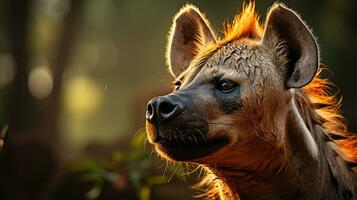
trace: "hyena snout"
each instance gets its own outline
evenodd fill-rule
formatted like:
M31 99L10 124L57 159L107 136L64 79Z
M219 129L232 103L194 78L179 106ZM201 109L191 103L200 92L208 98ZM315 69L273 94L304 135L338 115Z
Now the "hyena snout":
M146 116L147 121L154 124L160 124L167 123L169 122L182 113L183 109L183 103L176 96L172 95L166 95L168 96L164 96L156 97L150 100L147 107Z
M156 97L149 101L146 113L146 126L149 142L155 145L157 151L166 158L178 161L199 159L212 153L229 143L229 139L225 136L209 137L209 126L201 110L202 106L196 101L192 97L191 93L186 93L182 92L181 94L171 94L164 96Z

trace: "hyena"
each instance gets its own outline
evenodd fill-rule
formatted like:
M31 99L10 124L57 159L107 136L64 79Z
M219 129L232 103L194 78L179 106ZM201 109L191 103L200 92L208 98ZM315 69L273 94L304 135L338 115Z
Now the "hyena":
M273 199L357 199L357 138L348 131L338 110L340 101L327 91L330 83L319 76L319 50L316 40L311 31L296 13L282 4L274 4L269 11L264 25L260 24L253 2L245 5L242 13L236 16L232 24L226 26L224 37L218 38L205 17L197 8L191 5L184 6L174 18L168 41L167 58L169 69L175 79L173 92L167 95L153 98L148 104L146 115L148 140L162 157L171 161L194 163L203 167L207 171L206 176L199 185L207 189L205 196L209 199L241 199L246 200Z

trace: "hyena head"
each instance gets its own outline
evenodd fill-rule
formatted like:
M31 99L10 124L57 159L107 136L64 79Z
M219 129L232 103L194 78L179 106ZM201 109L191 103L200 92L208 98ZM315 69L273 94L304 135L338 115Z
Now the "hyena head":
M158 153L168 159L178 161L186 161L204 164L250 164L273 150L281 152L284 141L285 120L295 91L309 83L315 75L319 61L318 47L314 38L310 31L301 19L291 10L280 4L275 4L270 10L264 28L259 23L252 4L248 4L236 19L233 24L228 26L224 38L217 39L208 22L198 9L190 5L186 6L175 16L169 38L167 53L167 58L170 72L174 76L176 88L170 94L153 98L148 104L146 115L149 142L153 144Z

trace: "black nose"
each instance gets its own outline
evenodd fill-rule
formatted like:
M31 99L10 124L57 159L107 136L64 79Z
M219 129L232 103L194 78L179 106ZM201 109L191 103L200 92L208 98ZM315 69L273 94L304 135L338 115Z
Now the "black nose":
M162 97L156 97L150 100L147 107L146 115L146 119L150 122L157 122L159 123L168 122L183 112L183 107L180 101L176 98L172 96L164 96Z

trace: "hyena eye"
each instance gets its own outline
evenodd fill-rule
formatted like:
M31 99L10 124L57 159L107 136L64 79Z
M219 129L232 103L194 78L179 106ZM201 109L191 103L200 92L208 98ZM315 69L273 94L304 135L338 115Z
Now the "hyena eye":
M178 82L178 81L174 83L175 87L174 86L174 91L178 90L181 86L181 82Z
M216 87L216 89L222 92L227 93L231 92L236 88L238 84L232 81L225 79L218 81L215 87Z

